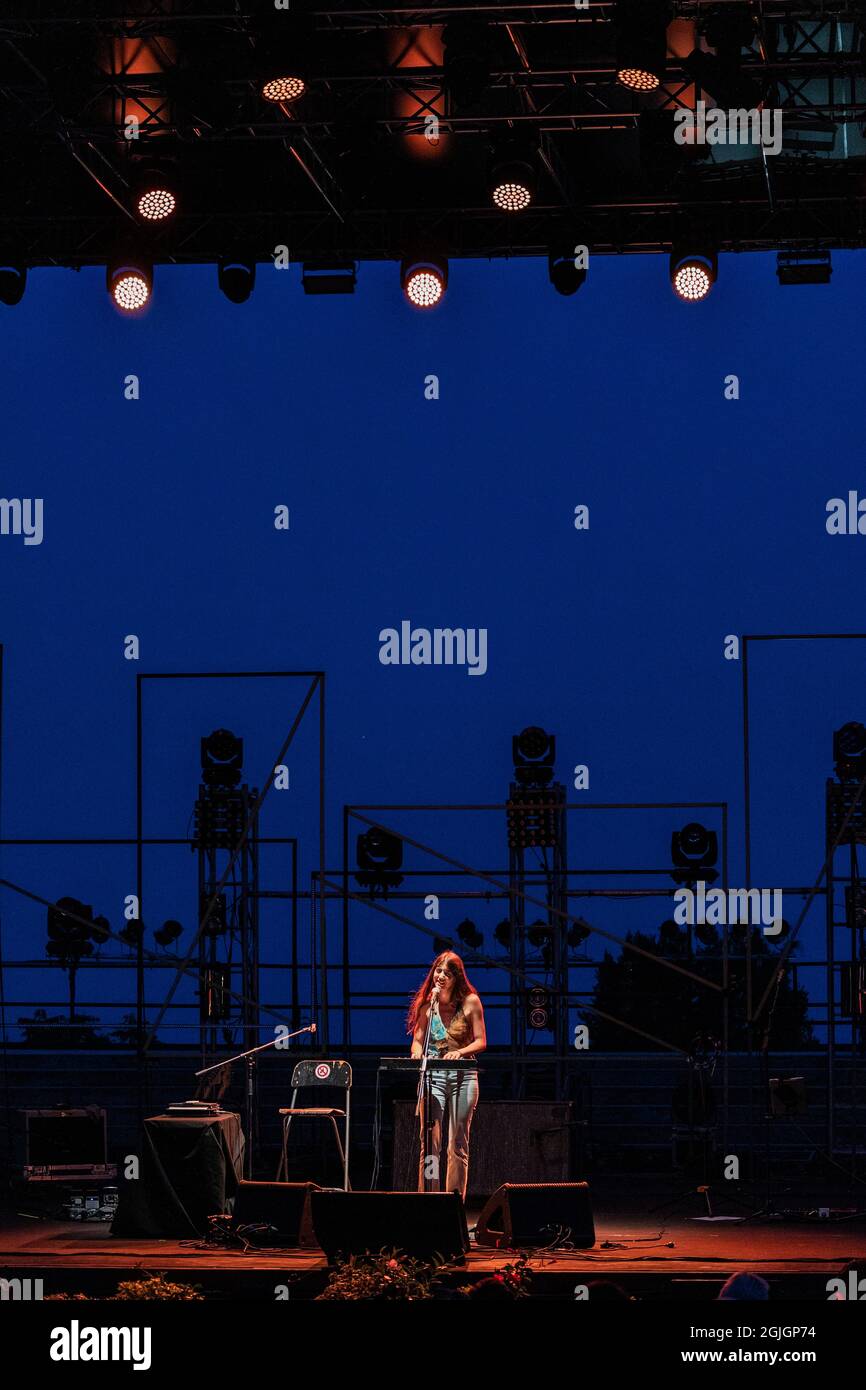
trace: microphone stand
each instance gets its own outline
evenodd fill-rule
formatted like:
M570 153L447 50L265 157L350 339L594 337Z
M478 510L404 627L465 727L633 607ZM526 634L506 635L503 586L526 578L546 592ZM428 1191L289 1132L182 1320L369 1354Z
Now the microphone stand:
M422 1192L428 1192L427 1159L431 1145L430 1089L431 1079L428 1064L429 1060L428 1053L434 1010L438 1013L438 990L434 990L425 1032L416 1099L416 1118L421 1118L421 1158Z
M318 1026L313 1023L288 1034L280 1036L246 1051L214 1064L195 1073L195 1077L203 1077L221 1068L242 1060L246 1061L245 1114L249 1143L246 1148L245 1157L246 1180L252 1180L252 1160L256 1090L255 1077L255 1069L258 1058L258 1054L276 1046L282 1046L291 1039L305 1033L315 1034Z

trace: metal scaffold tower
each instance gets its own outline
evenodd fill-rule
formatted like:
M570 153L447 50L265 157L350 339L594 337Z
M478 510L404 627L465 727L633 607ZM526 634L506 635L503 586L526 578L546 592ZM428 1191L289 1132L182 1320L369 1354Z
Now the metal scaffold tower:
M201 740L202 781L195 805L194 847L198 864L200 1036L203 1057L216 1053L220 1040L234 1042L235 1029L241 1028L243 1047L255 1046L258 1040L259 966L259 851L256 824L246 838L243 833L259 794L242 781L243 740L221 728ZM218 891L227 863L244 836L230 879Z
M510 909L510 982L511 1032L515 1054L525 1055L531 1031L550 1029L553 1035L554 1049L555 1095L562 1094L564 1060L568 1047L568 997L569 993L566 798L564 785L554 781L555 737L533 726L513 738L515 781L510 784L507 809ZM538 953L548 987L534 986L527 991L524 983L530 950ZM525 1068L515 1072L515 1089L519 1096L525 1084ZM545 900L545 911L527 904L527 897ZM533 960L530 973L537 976L540 964Z

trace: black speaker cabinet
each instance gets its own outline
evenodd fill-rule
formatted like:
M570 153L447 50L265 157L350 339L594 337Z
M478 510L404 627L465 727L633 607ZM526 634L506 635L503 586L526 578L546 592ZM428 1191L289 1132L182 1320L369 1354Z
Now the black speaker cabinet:
M255 1228L244 1232L244 1237L251 1245L286 1247L296 1246L313 1247L317 1244L313 1231L310 1204L311 1193L320 1189L313 1182L291 1183L268 1181L241 1181L238 1186L233 1211L233 1226L236 1231L242 1228Z
M24 1109L25 1145L24 1175L29 1177L37 1171L43 1174L75 1176L79 1171L84 1177L90 1169L96 1174L107 1167L107 1122L105 1109L94 1106L82 1109Z
M503 1184L489 1200L480 1215L476 1229L476 1243L480 1245L519 1248L549 1245L560 1236L565 1236L576 1248L591 1248L595 1242L595 1230L588 1182L569 1183Z
M462 1200L458 1193L381 1192L319 1191L311 1193L312 1222L316 1238L330 1261L337 1255L360 1254L394 1248L416 1258L429 1259L435 1252L447 1259L462 1258L469 1246L466 1218Z
M471 1124L468 1190L470 1194L487 1196L505 1182L542 1183L567 1182L571 1175L571 1136L574 1131L572 1103L497 1101L481 1101L477 1107ZM394 1138L392 1184L394 1188L416 1188L418 1173L418 1127L414 1101L394 1101Z

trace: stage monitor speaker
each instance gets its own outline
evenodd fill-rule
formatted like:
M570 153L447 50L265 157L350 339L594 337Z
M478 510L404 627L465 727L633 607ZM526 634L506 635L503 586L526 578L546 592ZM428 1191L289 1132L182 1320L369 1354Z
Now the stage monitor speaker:
M476 1241L478 1245L514 1248L546 1246L565 1238L577 1248L591 1248L595 1243L595 1230L588 1182L569 1183L503 1184L491 1197L481 1212L476 1229Z
M251 1245L286 1248L294 1246L315 1247L317 1243L313 1231L310 1204L311 1193L319 1190L317 1184L311 1182L295 1183L268 1181L241 1181L236 1192L233 1214L233 1229L237 1232L244 1227L244 1237Z
M469 1247L465 1210L460 1195L455 1193L314 1191L311 1200L312 1219L316 1238L331 1262L337 1254L354 1255L394 1248L416 1258L428 1259L436 1253L447 1259L461 1258Z

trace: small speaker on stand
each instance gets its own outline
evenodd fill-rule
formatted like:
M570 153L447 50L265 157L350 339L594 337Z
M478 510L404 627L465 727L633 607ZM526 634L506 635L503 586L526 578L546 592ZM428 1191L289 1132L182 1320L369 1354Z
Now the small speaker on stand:
M265 1247L315 1247L317 1243L314 1235L311 1214L311 1194L320 1190L314 1182L292 1183L269 1181L240 1181L235 1199L232 1226L235 1232L241 1232L250 1245Z

